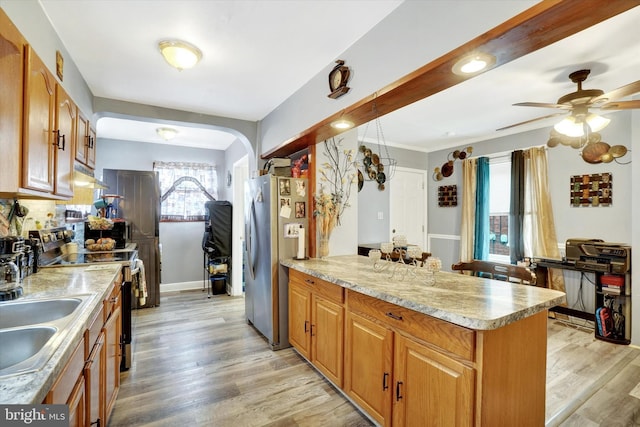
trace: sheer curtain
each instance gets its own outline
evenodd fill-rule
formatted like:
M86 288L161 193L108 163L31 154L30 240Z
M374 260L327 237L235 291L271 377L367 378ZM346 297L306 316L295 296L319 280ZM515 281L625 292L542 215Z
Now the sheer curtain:
M485 157L481 157L477 159L476 183L475 208L475 228L474 259L487 260L489 255L490 208L490 185L489 158Z
M474 253L475 217L476 182L477 164L476 159L465 159L462 163L462 201L460 250L460 261L469 261L473 259Z
M548 184L548 167L545 147L534 147L525 151L525 211L523 225L523 234L527 237L524 242L525 256L533 257L560 258L560 252L557 245L557 238ZM565 292L563 276L561 270L551 269L547 287Z

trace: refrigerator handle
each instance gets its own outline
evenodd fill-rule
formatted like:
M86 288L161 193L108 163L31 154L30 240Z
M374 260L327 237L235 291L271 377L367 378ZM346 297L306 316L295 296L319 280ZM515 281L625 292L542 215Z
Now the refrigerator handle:
M253 254L253 244L255 225L255 220L256 216L255 209L255 202L252 198L249 214L249 220L246 227L247 229L245 235L246 244L247 258L248 269L251 274L251 278L255 280L255 272Z

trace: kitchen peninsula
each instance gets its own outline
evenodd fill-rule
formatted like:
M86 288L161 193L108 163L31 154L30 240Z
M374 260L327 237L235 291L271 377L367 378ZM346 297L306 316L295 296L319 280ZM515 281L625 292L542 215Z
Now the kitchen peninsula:
M289 267L289 332L291 344L325 376L380 425L470 425L489 426L500 425L539 426L545 423L546 340L547 309L565 302L565 294L558 291L444 272L435 273L435 284L426 285L423 270L418 270L418 277L392 278L389 270L375 273L372 261L366 257L353 255L305 260L281 260L282 265Z

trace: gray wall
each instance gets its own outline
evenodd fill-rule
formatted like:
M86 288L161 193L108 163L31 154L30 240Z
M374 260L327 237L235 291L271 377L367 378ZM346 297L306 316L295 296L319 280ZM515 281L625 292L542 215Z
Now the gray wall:
M267 152L304 130L362 99L371 95L393 82L468 41L469 37L451 29L451 22L467 22L476 27L468 28L468 34L482 34L538 2L534 1L501 1L478 2L470 1L458 2L458 7L452 7L451 2L443 1L437 2L407 1L400 5L373 29L336 58L346 61L353 73L349 83L351 91L336 100L328 98L327 75L334 65L332 61L306 84L262 120L259 130L260 147L259 153ZM448 21L437 21L429 17L441 15L438 11L433 15L434 8L443 8L442 15L457 14ZM441 37L443 33L447 34L446 38Z
M219 194L222 199L232 201L233 199L233 184L230 188L226 186L226 177L228 172L233 173L233 167L235 162L247 155L247 150L240 140L236 140L230 145L224 153L224 161L225 169L223 175L224 180L221 184L223 189Z
M584 162L579 155L579 151L565 146L558 146L547 150L550 193L554 212L558 245L563 248L567 238L599 238L606 241L632 244L631 225L631 182L632 164L623 165L615 162L595 165ZM431 245L430 250L433 254L442 258L443 267L448 267L459 259L459 241L460 229L461 207L437 207L437 186L457 184L459 198L462 193L462 182L461 163L456 160L453 175L440 181L429 180L428 212L428 229ZM593 174L611 171L613 178L612 205L596 207L574 207L570 205L570 179L571 175ZM473 144L473 157L503 153L509 153L514 150L536 146L545 145L549 135L549 127L528 132ZM612 120L610 125L601 132L604 141L611 145L620 144L632 148L631 127L631 112L627 111L609 115ZM447 160L447 156L455 148L429 153L429 170L439 167ZM628 162L632 159L629 153L619 161Z
M0 0L0 5L50 71L56 76L56 50L60 51L64 59L64 65L63 82L56 78L83 113L89 117L93 114L92 105L93 96L86 83L66 49L41 8L39 2L35 0Z
M101 178L103 169L153 170L153 161L204 162L216 165L218 178L218 192L220 201L225 194L225 179L226 169L223 151L173 146L169 145L113 140L97 139L97 153L96 176ZM176 223L162 222L159 229L162 248L162 269L161 284L174 284L204 280L203 253L201 246L201 241L204 230L204 222L182 222Z
M363 188L358 194L358 244L387 242L390 234L389 215L390 210L389 187L388 183L384 191L379 191L376 183L365 178ZM428 153L421 152L388 146L387 148L390 158L396 160L398 167L426 170L428 163ZM384 146L374 143L364 142L366 146L377 153L382 152L382 156L386 157ZM358 158L360 168L362 171L362 157L361 154ZM382 220L378 220L378 212L382 212Z

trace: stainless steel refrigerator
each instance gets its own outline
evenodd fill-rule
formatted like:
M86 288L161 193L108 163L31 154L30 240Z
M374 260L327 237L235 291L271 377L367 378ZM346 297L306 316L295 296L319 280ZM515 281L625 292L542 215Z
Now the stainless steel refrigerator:
M147 296L145 305L136 308L156 307L160 302L161 259L159 241L160 189L157 173L152 171L144 171L103 169L103 180L109 187L109 193L121 196L113 201L115 217L125 219L129 226L130 232L129 241L137 244L138 256L144 263L147 288Z
M245 217L245 296L246 318L267 340L273 350L289 347L288 332L288 270L280 265L279 260L283 258L293 258L299 255L299 235L307 236L307 230L309 214L307 180L303 178L295 178L264 175L247 181L245 208L246 212ZM300 254L304 256L308 253L305 246L305 252ZM304 232L300 232L300 227L304 228Z

